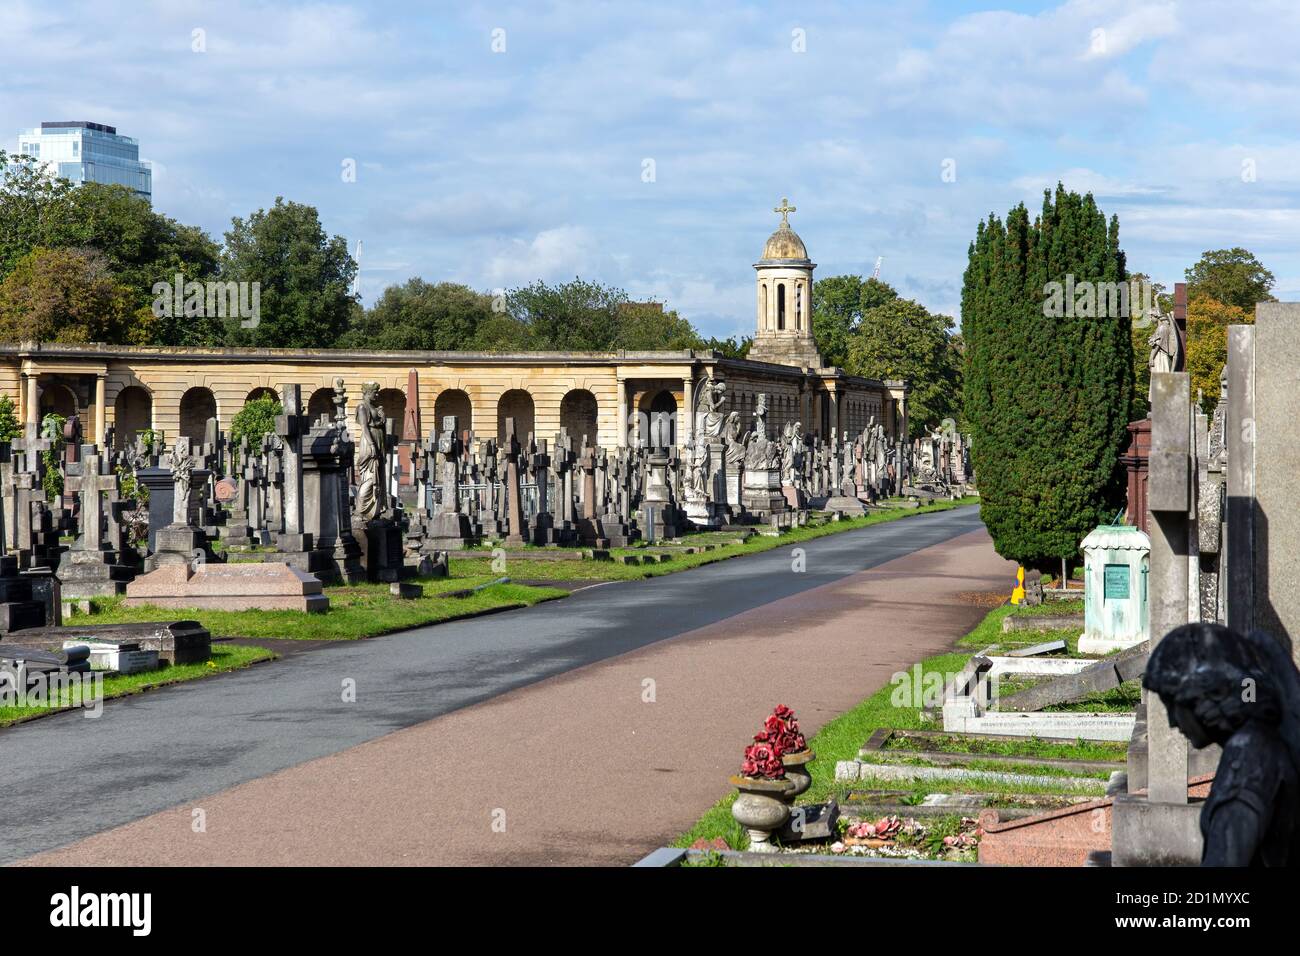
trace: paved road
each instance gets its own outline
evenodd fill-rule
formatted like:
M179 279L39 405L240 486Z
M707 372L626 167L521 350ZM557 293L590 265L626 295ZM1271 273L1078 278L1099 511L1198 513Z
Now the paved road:
M893 671L955 638L949 592L1005 586L1009 566L993 554L973 507L895 522L806 542L806 572L792 574L789 548L646 581L605 584L546 605L324 649L270 665L110 703L98 721L69 713L0 732L5 779L0 860L9 862L138 820L52 857L59 862L449 862L483 858L481 827L457 827L457 820L508 808L512 822L494 851L554 862L590 855L592 812L638 806L626 774L609 795L591 791L584 811L566 786L633 741L607 708L633 706L632 720L668 723L647 733L675 742L676 760L659 751L638 761L645 774L665 779L702 734L715 777L742 729L763 717L749 692L775 689L770 678L804 674L803 697L789 696L812 726L850 705L867 690L860 676L842 679L823 715L807 703L837 671L834 643L814 644L820 624L853 635L853 645L892 647L885 664ZM605 842L617 863L706 807L719 782L698 773L673 782L698 789L696 800L653 822L652 832L632 834L621 821ZM866 642L853 615L865 602L893 617L889 632ZM657 680L656 707L641 702L642 677L621 673L628 666ZM199 804L210 815L207 833L192 834L190 808ZM541 807L551 807L548 834L526 822ZM356 681L356 702L341 699L344 679ZM684 676L707 682L683 697ZM976 620L981 609L965 606L958 618ZM905 570L875 574L863 570L903 564ZM739 637L725 647L708 632ZM874 602L852 592L877 588ZM895 593L912 599L892 607Z

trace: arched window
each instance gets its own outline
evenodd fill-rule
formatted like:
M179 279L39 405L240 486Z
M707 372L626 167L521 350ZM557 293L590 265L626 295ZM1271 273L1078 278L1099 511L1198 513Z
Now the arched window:
M785 312L786 308L785 297L785 287L784 283L778 283L777 288L777 330L785 330Z
M796 330L802 329L803 300L802 297L803 290L802 283L797 283L795 287L795 326Z
M759 290L760 294L760 308L759 323L760 329L765 330L770 329L771 325L770 316L768 310L768 292L767 285L765 282L760 284Z

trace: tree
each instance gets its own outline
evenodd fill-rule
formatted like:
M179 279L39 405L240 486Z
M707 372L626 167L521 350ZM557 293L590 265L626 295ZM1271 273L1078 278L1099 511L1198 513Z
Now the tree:
M91 250L49 249L38 247L19 260L0 286L0 341L38 341L72 343L145 344L150 330L148 309L140 316L131 290L115 281L103 256Z
M703 342L689 321L680 317L675 310L667 310L657 303L640 303L626 302L620 309L614 347L633 351L680 350L702 348Z
M1201 392L1203 410L1210 415L1218 403L1221 372L1227 361L1227 326L1234 324L1254 324L1254 306L1249 309L1223 303L1204 295L1189 300L1187 312L1187 344L1186 369L1190 375L1192 395Z
M1117 460L1125 444L1133 381L1131 322L1129 315L1096 315L1096 307L1075 309L1073 315L1054 316L1045 305L1050 283L1072 277L1077 290L1126 281L1125 256L1119 246L1119 219L1107 220L1090 195L1081 196L1058 185L1054 195L1045 192L1041 214L1032 221L1023 203L1012 209L1004 221L993 215L979 225L969 249L962 294L962 325L966 348L964 403L973 438L973 459L981 490L981 515L1000 554L1019 563L1046 569L1056 560L1076 555L1080 540L1097 524L1112 521L1123 501L1125 480Z
M205 232L155 212L147 201L124 186L86 183L70 192L66 199L67 213L46 232L46 245L93 249L101 252L116 280L133 292L138 309L150 306L156 298L152 290L157 283L173 284L178 274L187 282L202 282L217 278L220 261L220 248ZM211 345L221 341L221 324L212 317L156 316L149 335L149 344L172 345Z
M917 302L895 296L866 311L847 343L847 359L842 365L849 374L881 379L906 379L912 385L908 400L910 433L914 435L960 413L961 372L956 360L961 356L953 336L954 322L950 317L931 313Z
M372 308L356 316L353 325L337 344L343 347L368 348L387 350L464 350L472 348L480 325L491 316L492 297L463 285L447 282L431 284L416 276L401 285L388 286Z
M329 237L323 229L316 208L277 198L271 210L259 210L246 219L234 218L225 238L221 269L223 281L259 283L261 313L254 326L245 328L239 319L226 321L226 340L229 344L260 347L321 348L332 347L348 328L355 299L350 290L357 267L342 236Z
M247 402L232 419L230 435L232 444L238 448L245 437L249 440L250 447L260 443L264 436L274 431L276 417L284 414L282 403L270 395L264 394Z
M627 293L620 289L582 280L575 277L572 281L551 286L539 280L528 286L511 290L506 294L506 311L527 328L536 348L569 351L605 351L614 349L621 321L620 312L623 305L629 301Z
M17 418L15 403L11 396L7 395L0 395L0 442L11 442L23 433Z
M1204 296L1223 304L1245 310L1253 315L1256 302L1275 300L1270 292L1275 280L1272 272L1265 268L1254 255L1244 248L1235 247L1227 250L1211 250L1204 253L1199 261L1185 272L1189 303L1196 298Z
M6 277L21 259L38 246L49 245L48 236L67 216L67 197L74 187L68 180L50 177L39 162L28 156L10 155L0 149L0 279Z
M701 343L700 348L713 350L719 352L724 358L741 359L746 357L753 343L753 338L749 336L742 336L738 338L733 335L725 339L720 339L716 337L711 337Z
M865 280L860 275L844 275L824 278L814 284L812 325L815 342L827 366L845 367L848 360L850 339L857 330L865 313L897 297L897 292L889 285L873 277Z

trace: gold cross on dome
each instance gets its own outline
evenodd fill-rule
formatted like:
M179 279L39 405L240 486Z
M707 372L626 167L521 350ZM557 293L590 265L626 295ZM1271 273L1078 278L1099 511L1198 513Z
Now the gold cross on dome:
M796 207L789 205L787 197L783 197L781 205L772 210L782 215L782 225L788 225L788 214L797 211Z

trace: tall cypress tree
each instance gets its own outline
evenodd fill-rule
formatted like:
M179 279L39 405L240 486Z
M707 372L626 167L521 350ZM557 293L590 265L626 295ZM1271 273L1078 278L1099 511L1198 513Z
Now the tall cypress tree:
M1077 291L1089 283L1126 283L1125 255L1118 246L1118 218L1107 221L1090 194L1081 196L1058 185L1054 196L1046 190L1041 214L1032 223L1023 203L1008 212L1005 223L994 215L980 224L969 250L962 294L962 331L966 342L965 411L973 433L973 461L981 494L981 515L1000 555L1025 565L1047 569L1057 560L1077 555L1080 540L1096 525L1112 519L1123 503L1124 477L1117 460L1124 447L1133 382L1131 320L1127 314L1113 315L1096 299L1091 309L1079 290L1072 315L1044 314L1048 283L1072 280Z

